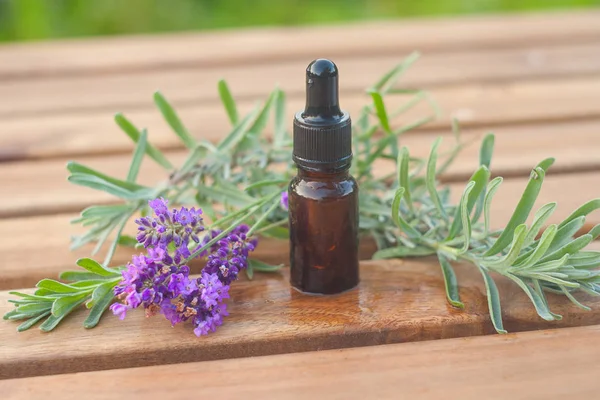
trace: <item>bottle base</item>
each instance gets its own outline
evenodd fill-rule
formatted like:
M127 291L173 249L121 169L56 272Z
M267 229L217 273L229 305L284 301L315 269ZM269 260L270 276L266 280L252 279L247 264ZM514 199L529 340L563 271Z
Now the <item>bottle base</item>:
M302 288L297 287L292 284L290 286L296 291L304 295L310 296L321 297L333 296L343 294L347 292L349 292L355 289L357 289L360 284L360 282L358 282L352 286L348 288L342 289L344 290L329 293L317 292L307 291L300 289Z

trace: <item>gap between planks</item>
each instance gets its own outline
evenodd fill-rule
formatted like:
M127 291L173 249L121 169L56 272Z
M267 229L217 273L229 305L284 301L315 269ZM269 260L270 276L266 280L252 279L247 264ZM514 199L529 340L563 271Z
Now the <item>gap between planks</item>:
M0 219L0 231L5 236L0 242L0 252L3 256L3 261L0 265L0 289L11 289L35 285L42 278L56 278L61 271L74 269L77 258L90 256L92 247L88 246L69 253L70 236L82 233L82 226L68 223L77 216L73 214L60 214L27 218ZM573 175L549 175L541 191L534 210L546 203L556 200L558 207L547 223L558 223L586 201L600 197L597 186L600 181L600 173ZM492 202L491 225L493 229L502 229L510 218L526 184L526 177L518 179L508 179L501 186ZM282 240L262 240L255 254L256 258L269 263L288 263L288 243ZM127 262L135 251L126 248L118 250L113 261L113 265L121 265ZM588 216L582 232L587 232L595 224L600 223L600 212L596 211ZM364 242L361 251L361 259L369 259L375 250L373 243ZM463 183L451 184L453 200L457 201L464 187ZM135 225L131 222L125 232L135 233ZM198 263L192 266L193 271L198 271L202 266Z
M53 396L66 400L114 398L117 392L120 398L143 397L149 399L209 397L218 392L219 399L226 400L244 397L281 400L304 399L307 393L318 393L318 399L343 399L348 400L381 399L412 398L427 400L449 398L498 400L506 398L536 400L552 398L593 398L598 394L595 382L600 371L600 349L592 344L597 342L600 332L600 325L502 335L453 339L282 355L114 370L0 381L0 390L7 400ZM91 391L89 382L103 382Z
M436 89L432 95L442 108L443 116L421 127L419 131L450 131L450 118L457 118L463 128L507 130L520 125L545 125L558 124L570 132L569 123L578 124L600 119L600 80L580 79L575 78L567 80L534 81L494 84L473 84ZM39 116L35 118L0 118L0 147L2 151L0 158L10 160L96 153L117 153L130 152L132 147L130 140L116 125L107 111L93 113ZM193 136L215 142L223 137L232 129L219 102L198 106L174 101L174 105L181 119ZM157 109L132 110L122 109L130 120L140 128L148 128L150 140L159 148L173 148L181 146L176 135L170 130ZM391 123L395 128L433 114L431 108L424 102ZM369 97L365 94L342 97L341 105L357 119L361 108L369 103ZM291 129L292 113L304 107L304 99L292 98L287 105L286 112L287 128ZM409 100L404 96L390 98L386 105L390 111ZM248 113L256 103L243 101L239 105L239 112ZM270 136L272 120L266 128L266 135ZM148 106L152 96L148 93Z
M327 57L340 57L357 54L366 57L414 50L447 52L512 47L527 43L531 45L544 44L569 44L596 39L600 36L600 28L597 23L600 12L592 9L581 11L566 11L531 14L419 19L396 21L379 21L322 27L248 29L213 32L181 34L135 35L127 37L75 39L51 42L4 45L0 48L0 79L9 79L91 74L182 68L197 66L216 68L236 64L270 64L284 60L312 59L317 54ZM323 41L323 37L336 39Z
M131 311L123 322L108 313L95 329L86 330L81 326L86 313L79 312L69 317L60 327L46 335L35 328L19 334L15 330L17 324L13 321L0 321L0 379L201 361L428 340L482 335L492 333L484 287L479 272L470 265L459 264L455 265L461 298L465 304L465 310L454 309L447 304L442 277L436 260L431 258L361 262L361 284L356 289L339 295L326 297L302 295L289 287L287 268L277 275L262 275L253 281L238 281L232 286L229 307L230 315L215 334L197 339L188 324L173 327L162 317L146 318L141 310ZM548 294L548 302L552 311L563 316L561 321L548 322L538 317L532 304L523 291L509 280L498 277L496 281L500 295L505 328L510 332L600 324L600 299L579 295L580 299L592 307L592 311L581 310L562 296ZM0 292L0 315L10 309L7 292Z
M225 77L237 100L252 101L266 97L275 85L284 90L289 97L304 98L303 75L309 60L282 60L277 63L266 65L233 65L217 69L167 70L106 75L91 77L66 76L47 79L0 81L0 93L5 94L0 101L0 116L7 118L25 118L32 115L82 113L96 110L113 111L117 109L130 110L147 108L153 91L159 89L175 102L201 104L220 102L216 88L218 80ZM564 46L548 45L544 46L457 52L448 54L426 53L402 77L402 87L419 88L428 88L461 84L513 82L523 80L556 79L576 77L580 78L591 75L590 80L600 72L600 42L596 40L590 43L574 43ZM334 60L340 69L342 96L363 92L384 74L402 60L405 54L394 53L389 55L370 58L354 56L341 57Z

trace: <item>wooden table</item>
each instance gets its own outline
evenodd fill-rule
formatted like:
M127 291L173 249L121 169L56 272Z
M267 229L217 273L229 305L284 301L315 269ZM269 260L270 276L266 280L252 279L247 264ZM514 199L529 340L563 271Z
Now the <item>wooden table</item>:
M76 258L89 255L90 248L69 252L69 237L80 229L68 222L86 205L115 201L110 197L66 183L66 161L78 160L111 174L124 174L133 146L113 123L112 113L123 112L140 126L148 127L151 141L177 161L184 153L152 104L152 92L159 88L174 104L193 134L214 141L227 132L227 119L218 102L216 80L225 77L245 112L277 84L288 93L288 117L303 104L303 69L315 57L331 57L340 67L342 106L354 114L368 101L364 89L410 52L418 49L424 56L405 76L406 86L429 89L444 111L442 118L402 138L413 154L425 156L435 136L450 137L449 120L454 116L461 121L466 138L475 138L492 129L497 135L493 172L507 179L495 199L493 225L501 228L510 216L533 166L548 155L557 157L537 202L558 201L559 207L551 222L556 222L585 201L600 196L600 11L588 12L355 24L326 28L266 29L217 33L159 35L0 46L0 255L0 313L9 309L8 290L27 287L72 266ZM94 330L82 329L83 313L78 313L48 335L34 329L17 335L14 323L0 322L0 391L3 399L21 399L51 393L66 398L124 398L129 393L149 398L186 397L215 393L221 398L369 398L545 398L593 398L598 393L593 384L599 372L600 300L587 299L595 307L589 313L574 307L562 297L548 296L552 309L565 317L559 323L540 320L525 295L511 283L498 278L505 324L511 335L493 335L481 279L469 265L458 265L457 272L466 309L458 312L447 305L439 266L433 259L368 261L373 248L365 243L361 267L362 283L357 290L329 298L305 297L289 289L286 272L234 283L228 321L216 334L197 339L188 327L171 328L164 320L145 319L140 311L121 321L108 314ZM458 190L477 162L477 145L469 146L443 178ZM262 259L286 262L287 243L264 240L258 248ZM164 176L149 162L142 167L141 182L151 184ZM125 262L132 254L126 250L118 252L116 261ZM586 229L600 221L599 213L590 215Z

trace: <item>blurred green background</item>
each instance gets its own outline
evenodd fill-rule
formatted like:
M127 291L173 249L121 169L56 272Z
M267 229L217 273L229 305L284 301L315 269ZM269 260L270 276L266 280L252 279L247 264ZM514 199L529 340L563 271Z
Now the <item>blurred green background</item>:
M52 38L211 29L256 26L282 26L333 23L348 21L486 13L522 12L539 10L568 9L595 6L600 6L600 0L396 0L177 0L0 0L0 41L38 40Z

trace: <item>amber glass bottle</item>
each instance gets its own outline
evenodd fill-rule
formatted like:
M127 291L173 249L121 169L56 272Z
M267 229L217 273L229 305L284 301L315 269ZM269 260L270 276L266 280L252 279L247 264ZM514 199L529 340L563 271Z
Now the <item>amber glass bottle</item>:
M291 285L302 292L318 294L336 294L355 287L359 281L358 256L358 189L356 181L349 173L352 158L351 139L351 120L349 114L340 110L338 98L338 69L334 63L325 59L318 59L310 63L306 71L306 105L304 110L297 113L294 119L294 144L293 157L298 169L297 175L291 182L289 188Z

